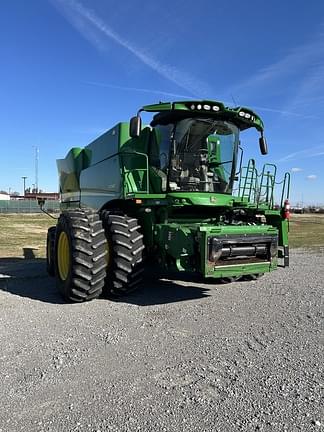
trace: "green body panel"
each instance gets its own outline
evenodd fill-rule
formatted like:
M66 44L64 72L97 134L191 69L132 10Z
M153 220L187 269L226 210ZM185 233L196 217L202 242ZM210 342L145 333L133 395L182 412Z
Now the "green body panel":
M267 210L269 211L265 211L265 214L267 222L268 223L272 225L278 229L278 244L281 246L288 246L289 244L289 240L288 236L289 232L289 219L283 219L279 211L271 211Z
M228 226L214 225L206 223L194 223L190 224L170 222L163 224L156 224L154 228L154 243L160 245L160 254L164 263L168 263L171 258L177 270L182 271L195 271L200 273L205 277L211 277L218 278L268 272L277 268L278 261L276 256L267 262L262 262L227 265L216 265L208 260L208 238L213 237L225 238L231 236L238 238L251 235L259 237L270 235L277 236L277 230L273 227L269 225L251 226Z
M163 267L173 267L180 271L191 271L200 273L205 277L213 277L217 278L262 273L276 269L278 264L278 256L272 256L269 251L274 238L280 247L288 247L289 222L282 217L281 209L275 210L272 203L252 200L246 192L236 197L229 193L201 192L184 192L167 190L167 175L161 170L156 162L159 157L162 138L158 128L143 126L138 137L131 138L129 134L129 123L119 123L82 149L72 148L64 159L57 160L62 198L62 209L78 207L90 207L99 211L106 209L118 210L138 219L141 226L148 255L155 255ZM172 111L181 112L192 112L196 117L200 114L199 105L207 110L216 107L216 111L209 114L224 121L233 120L240 130L253 127L262 132L263 128L262 120L252 111L244 107L229 108L220 102L205 100L155 104L144 106L141 111L167 113ZM225 178L224 166L221 161L220 141L217 134L207 138L208 161L220 179ZM209 258L214 251L214 241L216 250L219 244L231 254L238 250L261 251L262 259L257 256L238 262L222 255L217 262ZM268 252L262 254L262 248L267 248Z
M254 274L268 272L277 268L277 256L267 262L257 263L249 263L218 266L208 261L207 252L207 240L209 236L225 237L231 235L241 238L245 236L253 235L259 237L265 236L270 234L276 236L277 234L277 230L271 226L263 225L258 226L231 226L215 227L211 226L201 227L198 237L200 244L201 256L200 254L201 264L201 268L204 268L204 277L217 277L240 276L248 274Z
M80 148L72 148L67 155L65 159L57 160L57 165L59 173L59 181L61 189L61 192L76 192L80 190L79 177L81 172L83 168L83 158L84 150Z
M110 200L123 198L124 192L124 186L121 175L123 168L123 163L127 168L127 160L130 156L121 157L121 150L126 141L131 141L128 132L129 127L128 123L120 123L92 142L82 150L80 148L80 155L73 149L73 153L69 152L66 158L58 161L58 167L60 174L60 180L62 177L62 172L65 174L63 167L66 165L71 168L70 178L73 174L74 184L77 186L73 188L67 187L72 182L60 181L61 187L63 208L73 207L81 205L83 207L100 208L106 204ZM78 161L82 160L82 164Z
M168 197L170 204L175 205L187 205L202 206L233 207L233 196L224 194L210 193L206 192L202 194L197 193L183 192L179 193L178 191L173 193L169 193Z
M189 192L168 192L170 193L160 194L133 193L128 196L130 198L143 200L143 206L162 205L167 205L175 207L191 206L226 207L233 207L233 204L244 206L247 204L243 201L241 201L231 195L215 193L209 193L207 192L202 194Z

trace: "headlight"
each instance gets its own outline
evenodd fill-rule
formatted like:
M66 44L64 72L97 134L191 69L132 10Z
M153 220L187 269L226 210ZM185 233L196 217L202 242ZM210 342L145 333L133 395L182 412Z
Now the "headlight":
M238 113L240 117L243 117L249 120L250 120L254 121L255 119L255 117L249 113L242 111L241 111Z

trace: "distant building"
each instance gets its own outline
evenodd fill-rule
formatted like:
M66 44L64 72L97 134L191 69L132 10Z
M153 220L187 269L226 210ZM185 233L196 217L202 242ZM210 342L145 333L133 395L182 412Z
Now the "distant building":
M292 207L291 208L291 212L297 214L302 214L306 211L305 210L303 207L299 206L294 206Z
M30 200L35 200L39 198L41 199L50 200L59 200L60 195L56 192L49 193L43 192L37 192L39 193L33 192L26 192L25 197L25 199Z
M10 195L8 194L0 193L0 200L2 200L9 201L10 199Z

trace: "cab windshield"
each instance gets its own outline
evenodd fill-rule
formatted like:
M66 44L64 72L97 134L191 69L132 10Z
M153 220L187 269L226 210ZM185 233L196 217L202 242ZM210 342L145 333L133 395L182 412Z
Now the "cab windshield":
M239 130L234 124L225 121L206 118L189 118L178 121L175 125L159 126L155 127L160 143L159 165L167 177L167 189L171 191L231 193L235 175Z

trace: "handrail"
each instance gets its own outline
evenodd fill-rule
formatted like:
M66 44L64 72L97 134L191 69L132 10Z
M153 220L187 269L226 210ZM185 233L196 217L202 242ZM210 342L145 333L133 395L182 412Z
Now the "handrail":
M265 202L268 206L268 208L272 208L274 199L274 190L275 182L277 171L277 166L273 164L268 163L264 164L261 175L257 204L259 206L261 197L265 196ZM272 167L272 172L271 170Z
M290 191L290 181L291 177L289 172L286 172L284 178L282 182L283 184L282 192L281 197L281 203L280 207L282 208L284 204L284 200L287 199L289 199ZM284 194L286 190L286 197Z
M254 159L250 159L247 166L246 167L242 167L241 172L238 193L241 198L247 197L250 202L252 197L252 192L254 192L253 201L255 201L255 197L257 186L257 179L258 175L257 171L255 167L255 161ZM245 168L245 175L243 175L243 171ZM244 183L242 187L242 181L244 178Z
M274 164L264 164L262 171L259 175L255 165L255 160L250 159L247 166L241 167L241 173L238 186L238 197L243 198L247 198L251 204L256 204L258 208L263 208L274 209L275 192L276 186L282 185L282 190L278 189L278 194L281 193L281 207L283 206L284 200L289 198L290 190L290 172L285 173L283 180L280 182L276 182L277 170L277 166Z

